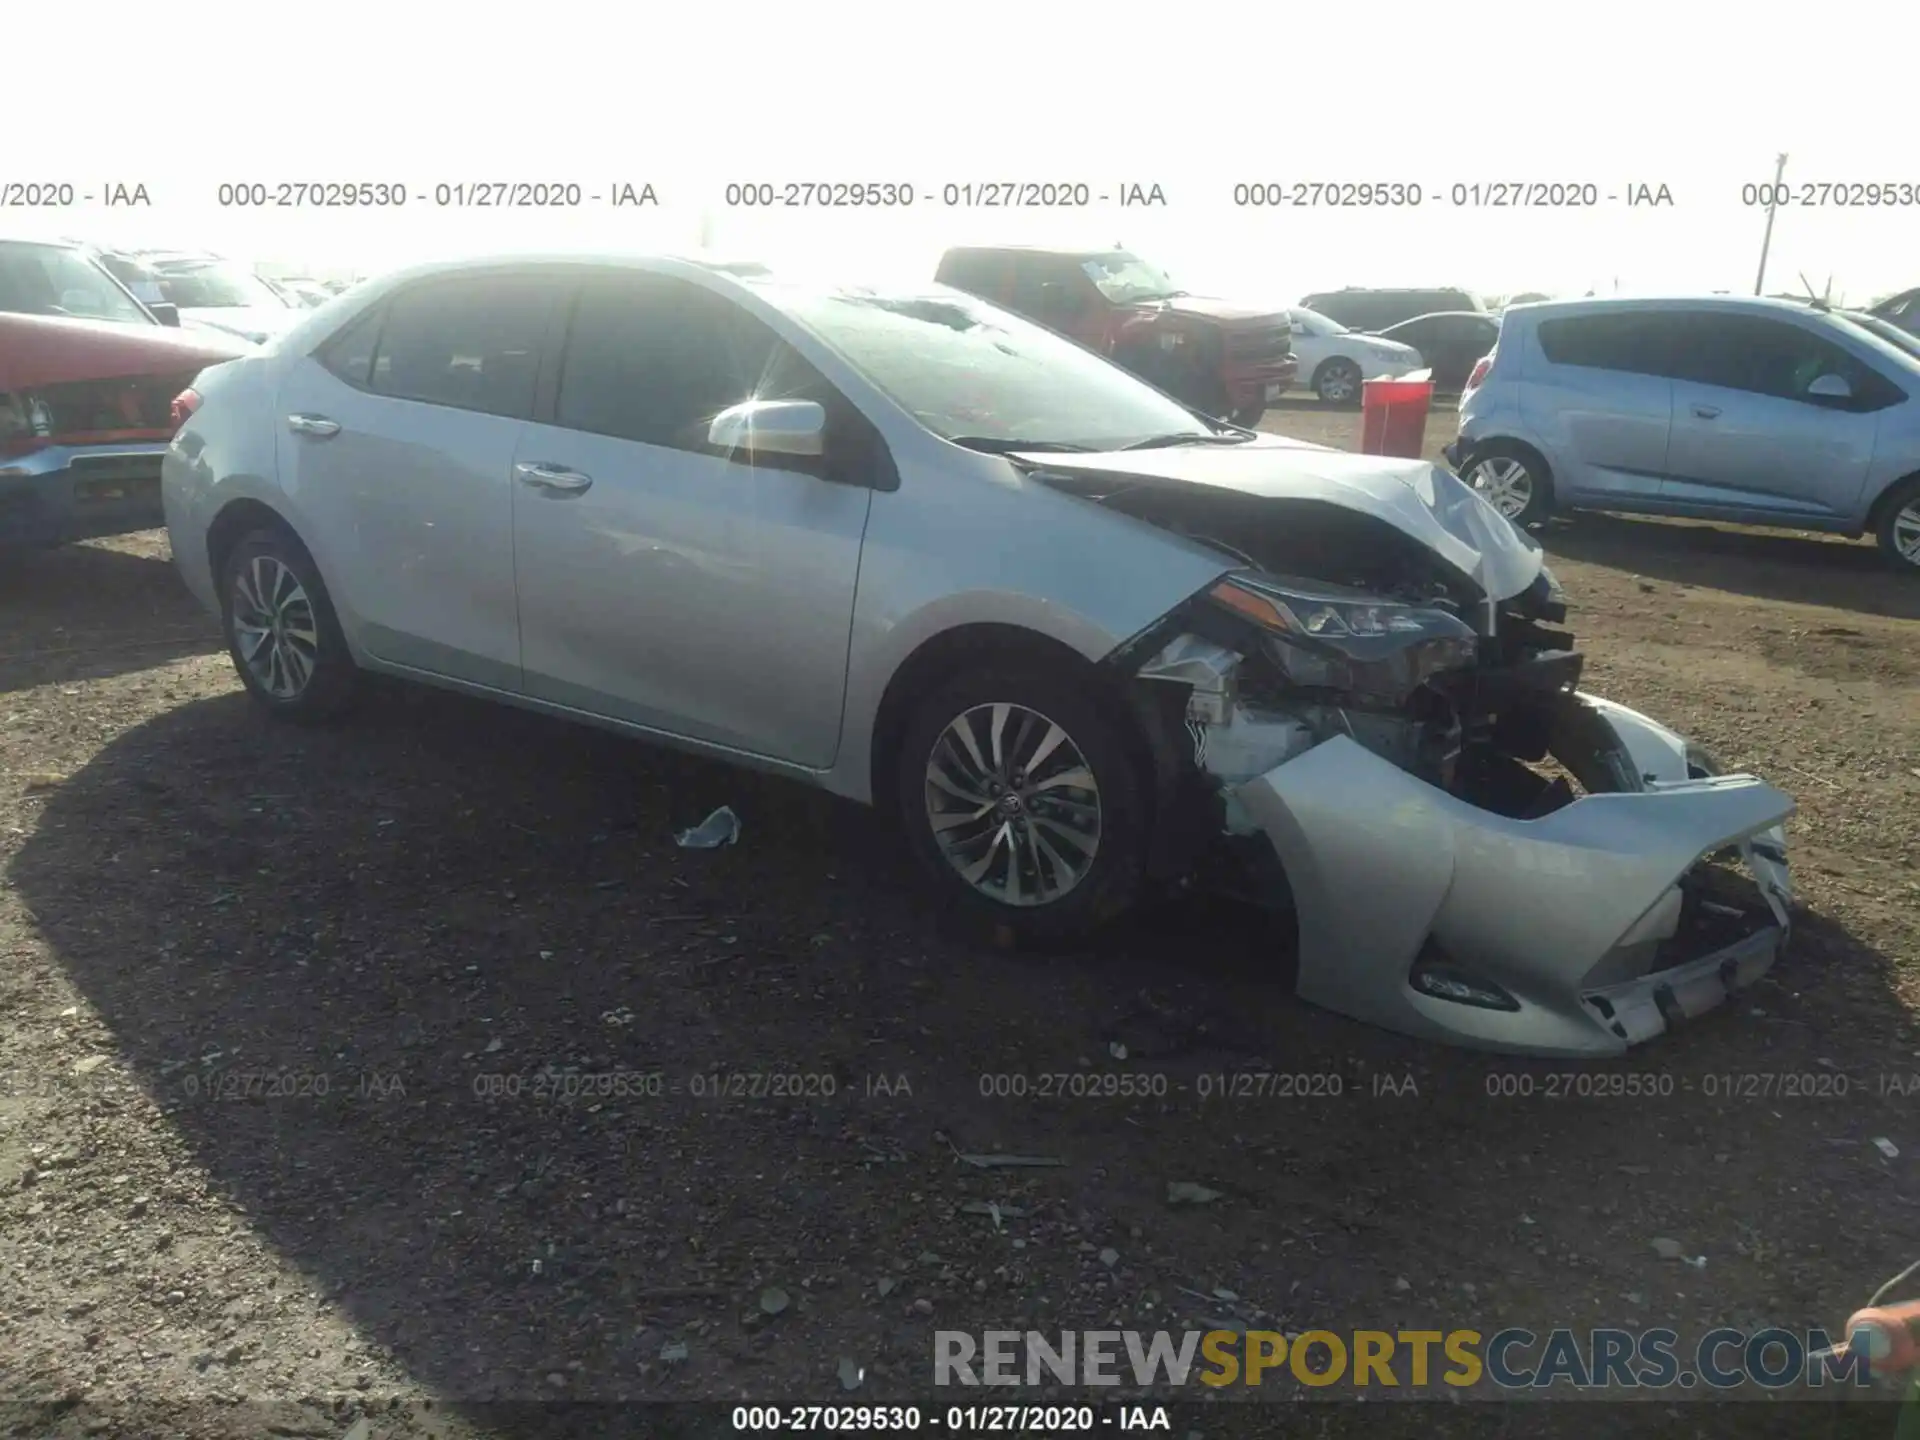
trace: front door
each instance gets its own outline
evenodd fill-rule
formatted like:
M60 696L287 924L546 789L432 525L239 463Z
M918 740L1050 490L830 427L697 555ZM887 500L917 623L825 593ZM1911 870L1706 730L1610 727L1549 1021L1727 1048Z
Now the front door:
M1767 521L1835 521L1853 514L1868 476L1887 382L1829 338L1786 320L1756 315L1696 313L1674 388L1673 425L1663 498L1693 508L1745 513ZM1813 382L1831 375L1847 382L1847 399L1809 394Z
M632 273L584 280L573 304L552 415L527 427L517 448L512 505L522 650L528 693L582 711L817 769L831 766L837 752L855 588L879 434L765 324L731 300L682 278ZM708 424L720 410L751 399L815 399L828 408L827 454L822 460L748 463L707 446Z

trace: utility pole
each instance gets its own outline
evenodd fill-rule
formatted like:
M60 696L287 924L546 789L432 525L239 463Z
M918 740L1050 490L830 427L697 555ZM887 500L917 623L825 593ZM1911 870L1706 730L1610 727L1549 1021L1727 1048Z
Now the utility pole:
M1788 157L1784 152L1777 157L1775 180L1770 190L1764 235L1754 293L1757 297L1762 295L1775 216L1781 189L1781 182Z

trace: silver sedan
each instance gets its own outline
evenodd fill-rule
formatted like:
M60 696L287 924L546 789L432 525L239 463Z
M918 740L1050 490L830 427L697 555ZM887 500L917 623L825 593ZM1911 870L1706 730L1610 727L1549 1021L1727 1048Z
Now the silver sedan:
M1562 597L1535 544L1445 469L1261 436L1196 413L1092 353L989 305L937 286L894 290L789 283L763 269L656 257L576 256L440 263L366 284L252 355L204 372L178 406L187 417L165 462L164 501L178 568L222 622L241 681L269 714L300 722L339 715L368 671L406 677L776 772L882 808L897 819L942 910L997 938L1040 944L1090 936L1160 882L1196 880L1258 894L1298 916L1300 993L1343 1012L1437 1040L1570 1057L1613 1054L1719 1002L1770 965L1788 928L1784 795L1754 776L1726 775L1657 723L1583 693Z

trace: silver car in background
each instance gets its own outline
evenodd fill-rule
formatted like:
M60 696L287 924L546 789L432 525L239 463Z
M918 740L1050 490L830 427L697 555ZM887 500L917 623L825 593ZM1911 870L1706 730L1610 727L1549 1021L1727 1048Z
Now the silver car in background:
M1602 299L1517 306L1507 310L1496 351L1477 367L1460 402L1459 437L1447 455L1460 474L1505 515L1523 525L1538 523L1554 510L1592 509L1693 517L1877 538L1885 554L1903 569L1920 574L1920 364L1909 350L1844 315L1796 302L1714 296L1689 299Z
M164 471L166 519L184 581L223 622L240 679L268 713L299 721L337 714L367 670L416 679L775 772L881 809L896 819L945 910L998 942L1084 940L1159 885L1200 881L1292 908L1298 919L1298 989L1307 999L1416 1036L1567 1057L1614 1054L1716 1004L1769 967L1789 927L1784 794L1753 776L1727 774L1657 722L1582 692L1561 594L1536 545L1442 467L1304 445L1205 418L1073 342L956 291L795 285L754 266L609 256L473 261L425 267L367 283L257 353L199 376Z

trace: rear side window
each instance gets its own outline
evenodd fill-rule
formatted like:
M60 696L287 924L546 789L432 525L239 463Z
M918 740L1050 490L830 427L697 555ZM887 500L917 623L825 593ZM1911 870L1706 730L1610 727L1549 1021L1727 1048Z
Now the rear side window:
M560 284L546 277L510 276L434 281L401 293L388 304L370 369L369 388L382 395L520 419L531 416L541 351Z
M1538 330L1540 347L1547 360L1552 364L1672 378L1677 372L1681 338L1686 328L1683 317L1642 312L1579 315L1541 321Z
M360 389L368 388L376 350L385 313L385 306L375 306L372 310L350 323L321 346L313 358L343 382Z

